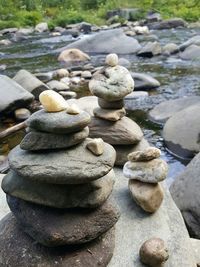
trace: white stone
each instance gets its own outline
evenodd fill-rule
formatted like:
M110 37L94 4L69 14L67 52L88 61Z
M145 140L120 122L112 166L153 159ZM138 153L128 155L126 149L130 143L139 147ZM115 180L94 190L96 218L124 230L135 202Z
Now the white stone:
M39 99L44 108L47 112L58 112L64 110L68 107L68 105L65 99L59 94L52 90L47 90L45 91L44 91L40 94Z
M103 154L104 150L104 141L100 138L93 138L95 139L90 139L92 140L87 143L87 148L94 154L98 156Z
M69 71L67 69L61 68L63 69L59 69L54 72L55 76L57 76L59 78L68 77L69 75Z
M68 114L73 114L71 115L80 114L80 110L78 106L75 104L71 104L73 105L68 106L66 110Z
M114 54L110 54L106 56L106 61L105 59L106 64L113 67L117 65L118 65L118 55L113 53Z

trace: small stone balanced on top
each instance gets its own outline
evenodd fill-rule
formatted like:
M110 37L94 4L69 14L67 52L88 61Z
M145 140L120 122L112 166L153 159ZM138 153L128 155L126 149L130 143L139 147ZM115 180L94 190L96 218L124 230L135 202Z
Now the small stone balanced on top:
M112 191L114 180L114 173L112 169L115 161L116 154L112 146L100 140L88 139L90 116L76 106L69 106L63 98L57 93L49 90L43 92L40 96L40 100L44 108L31 116L27 122L28 132L19 146L15 147L9 154L9 160L11 171L3 178L2 187L7 195L7 202L12 212L0 221L0 265L12 267L44 267L66 266L81 267L106 267L112 256L114 247L114 232L113 228L119 217L119 211L107 200Z
M125 177L129 178L129 188L133 198L140 207L147 212L152 213L156 211L160 206L163 200L164 195L163 190L159 182L163 181L166 177L168 169L167 163L163 160L159 158L161 154L160 150L154 147L150 147L145 150L131 153L128 156L128 162L124 165L123 172Z
M94 138L99 137L110 144L113 145L117 153L115 165L124 165L127 159L128 154L133 151L142 150L148 146L147 141L143 139L143 134L139 126L132 120L125 116L126 112L124 106L123 98L134 90L134 81L130 73L125 67L118 65L118 56L115 54L109 54L106 58L106 63L107 65L95 73L89 84L89 88L92 94L98 97L98 102L99 106L93 110L94 116L89 124L90 132L90 137Z

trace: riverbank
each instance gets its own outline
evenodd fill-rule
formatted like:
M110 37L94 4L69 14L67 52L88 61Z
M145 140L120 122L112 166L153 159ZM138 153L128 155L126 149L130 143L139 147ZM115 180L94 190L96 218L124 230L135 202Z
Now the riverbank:
M187 4L179 0L174 1L170 0L166 2L165 0L159 1L146 0L144 1L134 1L134 7L131 0L96 0L92 1L88 0L81 0L71 1L67 0L61 1L56 0L52 1L39 1L35 0L31 1L26 0L13 4L13 0L5 1L0 0L0 29L12 27L26 27L30 26L34 27L37 24L43 21L48 23L50 30L58 26L64 27L68 24L86 21L86 22L98 25L103 25L109 22L110 17L109 15L111 10L128 8L134 9L138 9L137 12L132 12L131 16L131 20L135 21L139 19L145 19L150 10L161 14L164 19L175 17L179 17L189 22L194 22L199 20L200 14L200 5L199 1L192 0ZM125 13L113 18L116 22L125 22L127 18Z

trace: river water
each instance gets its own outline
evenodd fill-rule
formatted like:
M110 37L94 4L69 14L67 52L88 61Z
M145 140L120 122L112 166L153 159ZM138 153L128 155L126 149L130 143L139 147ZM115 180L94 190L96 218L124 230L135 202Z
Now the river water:
M168 184L170 184L174 177L184 169L186 163L169 154L166 150L161 135L162 131L162 127L149 121L148 116L148 110L160 102L169 99L179 98L188 95L200 95L200 62L194 61L182 61L176 56L172 56L168 57L160 56L152 58L142 58L132 55L122 56L128 59L131 63L130 71L147 73L160 81L161 85L158 89L149 91L149 99L146 103L142 103L138 106L136 111L128 110L128 116L137 122L142 128L147 139L162 150L162 156L169 164ZM41 34L33 34L25 36L24 40L20 40L8 46L4 46L0 47L0 66L6 64L6 69L0 73L13 77L17 71L23 68L34 73L51 71L62 67L57 60L57 56L56 49L62 47L75 40L74 38L69 35L58 36L54 37L47 33ZM159 42L163 45L173 42L179 45L196 34L200 34L200 29L171 29L169 30L155 31L151 33L157 37ZM3 140L0 144L0 155L6 155L10 149L19 143L25 132L21 131ZM105 55L91 55L91 63L97 67L104 61ZM4 129L14 124L13 118L8 118L0 123L0 130ZM147 40L145 36L135 36L141 44L145 43ZM83 88L79 95L80 96L88 95L88 88Z

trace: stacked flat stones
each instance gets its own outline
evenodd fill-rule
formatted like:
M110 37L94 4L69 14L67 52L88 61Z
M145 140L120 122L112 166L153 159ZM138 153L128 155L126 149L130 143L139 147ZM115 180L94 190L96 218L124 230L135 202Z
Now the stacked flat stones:
M132 120L125 116L126 112L124 106L123 98L134 90L134 81L128 70L124 67L118 65L118 56L115 54L109 54L106 58L106 62L107 66L102 68L93 75L93 77L89 83L89 88L92 94L98 97L98 101L99 107L94 109L94 116L89 124L90 132L90 137L94 138L99 137L109 144L113 145L117 153L115 165L124 165L127 159L128 154L133 151L142 150L148 146L148 143L143 138L143 134L139 126Z
M164 195L163 190L160 184L160 182L166 178L168 169L167 163L163 160L159 158L161 154L160 150L154 147L150 147L145 150L131 153L128 156L128 162L124 165L123 172L125 177L129 178L129 188L133 198L140 207L147 212L152 213L156 211L160 206L163 200Z
M88 126L91 117L85 112L80 110L75 106L68 106L63 98L55 92L47 90L40 95L40 100L44 108L31 116L27 121L28 132L21 144L12 150L9 155L9 160L11 171L3 178L2 187L7 195L7 202L12 212L0 222L0 266L7 267L25 266L34 267L62 267L66 266L83 267L107 266L112 256L114 248L114 226L119 217L119 213L108 198L111 193L114 182L114 173L112 169L116 158L116 153L112 146L100 140L94 140L87 138L89 133Z

